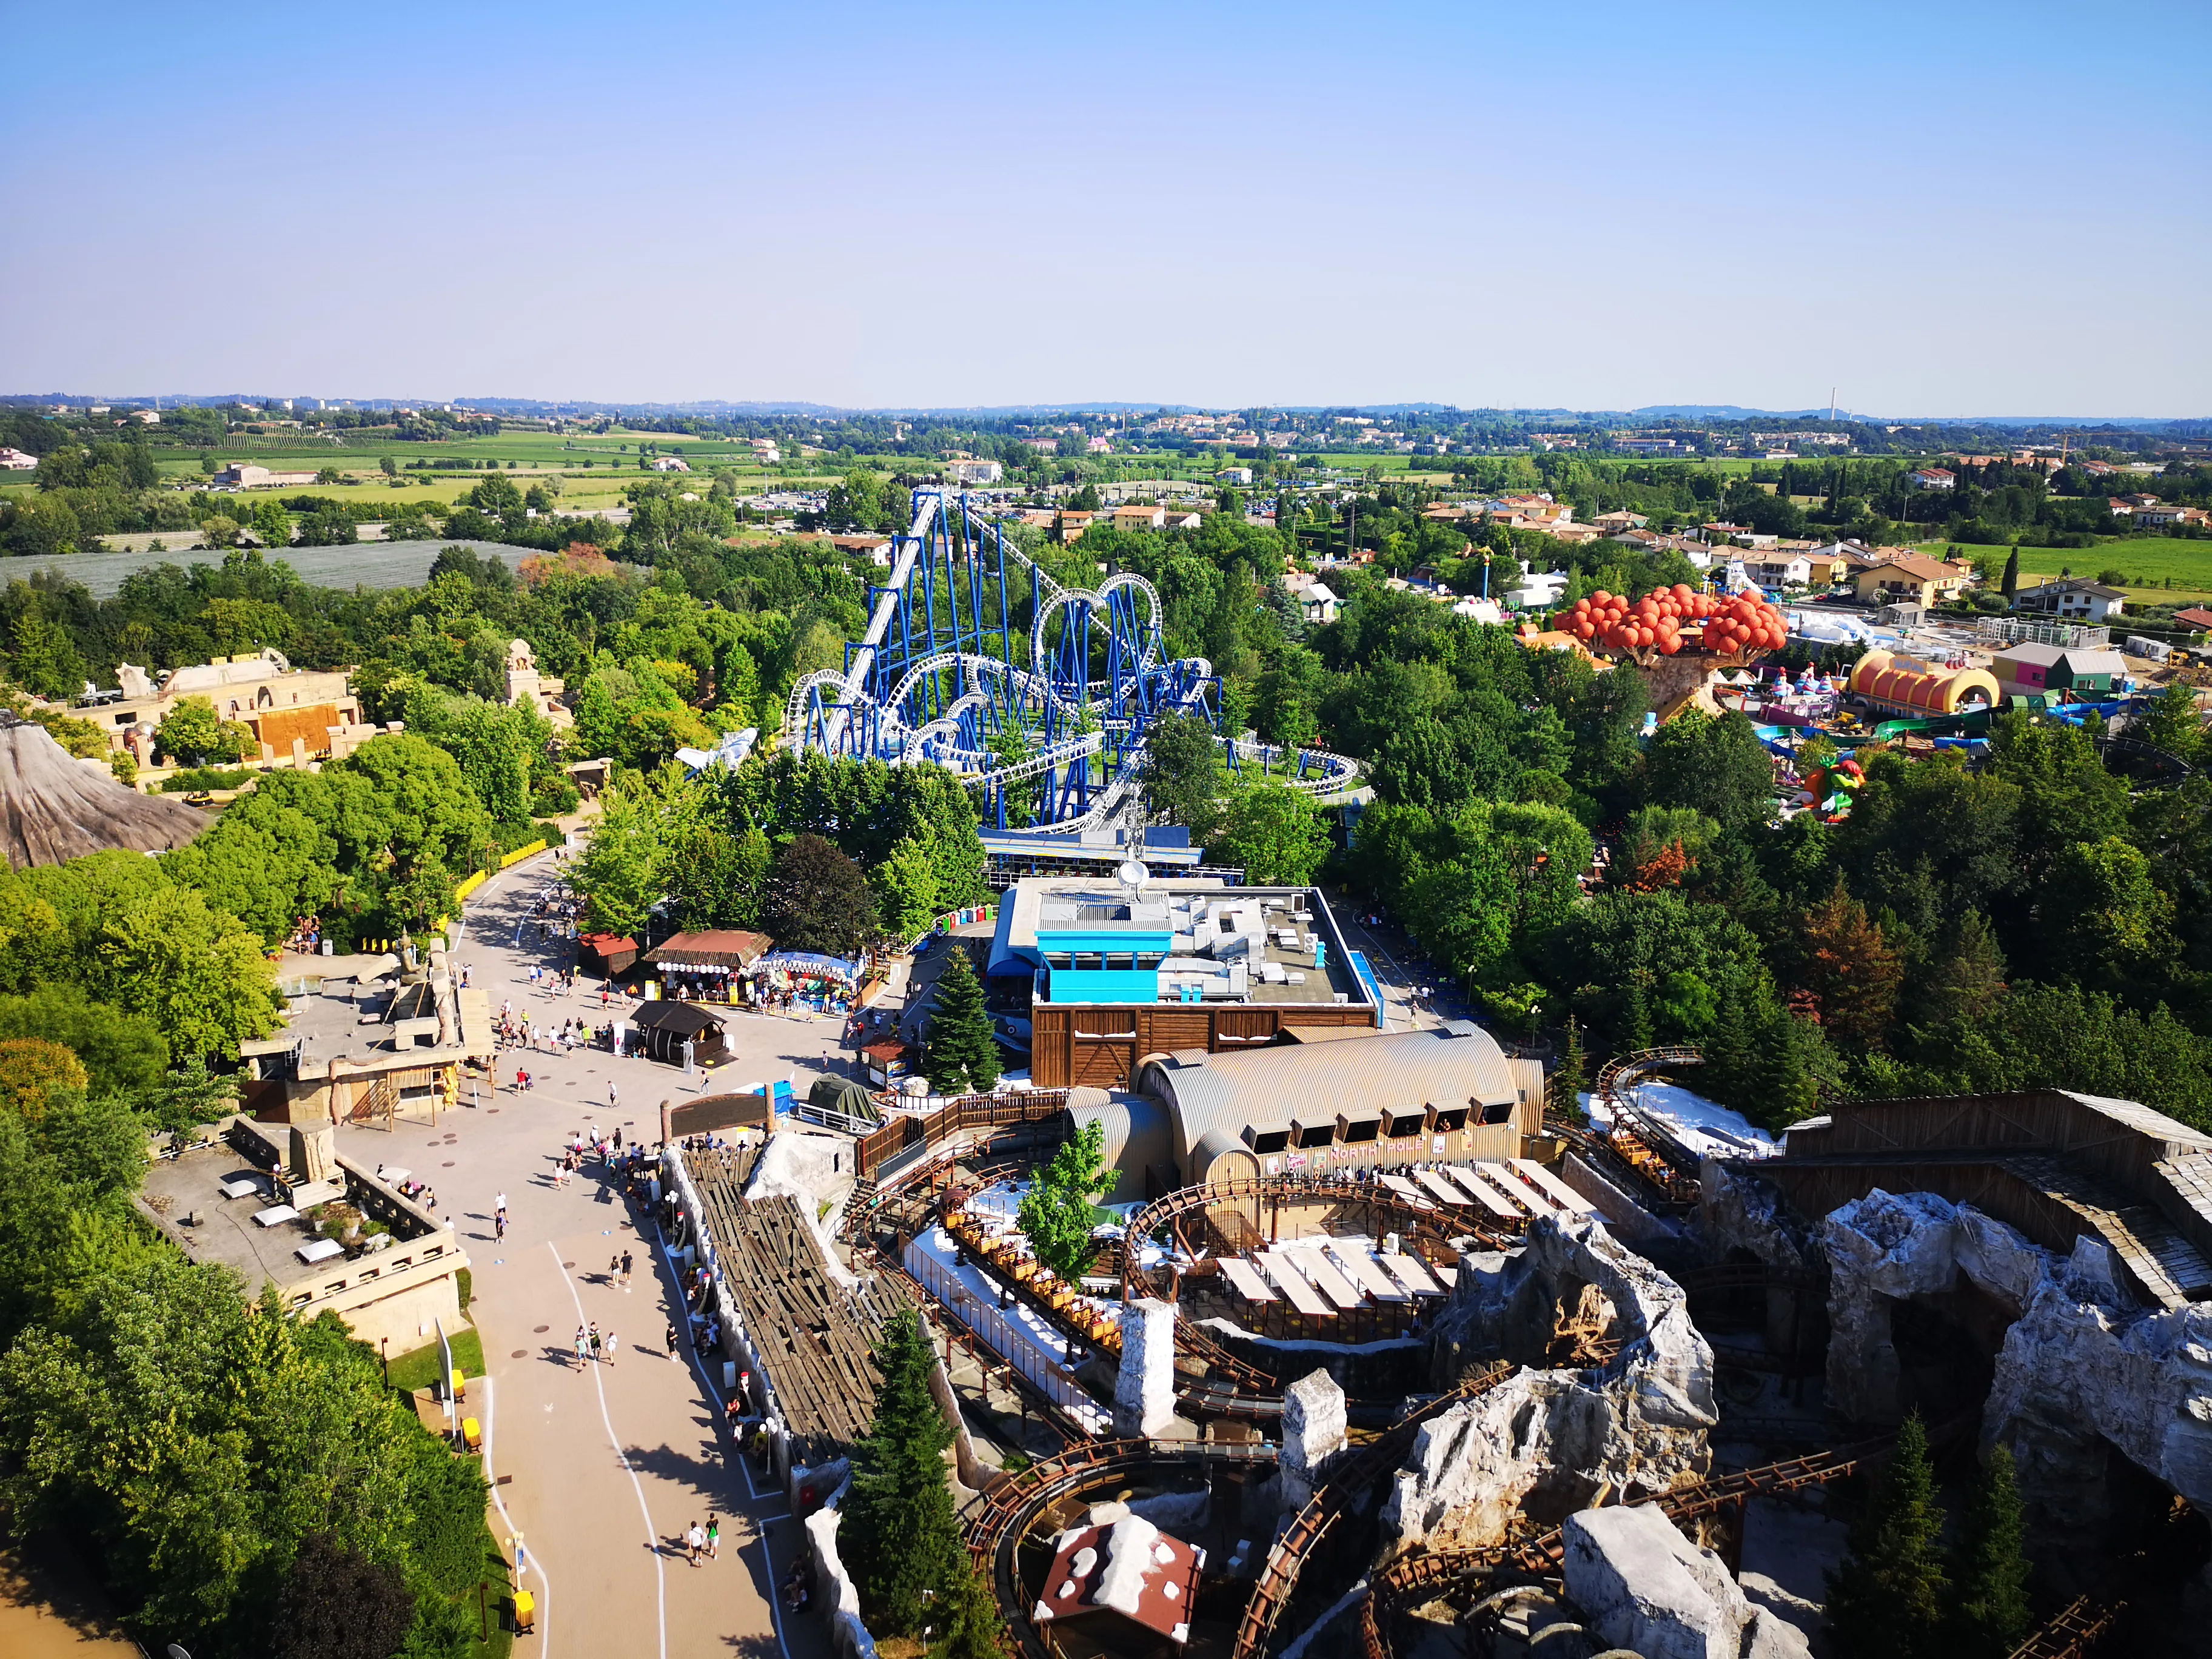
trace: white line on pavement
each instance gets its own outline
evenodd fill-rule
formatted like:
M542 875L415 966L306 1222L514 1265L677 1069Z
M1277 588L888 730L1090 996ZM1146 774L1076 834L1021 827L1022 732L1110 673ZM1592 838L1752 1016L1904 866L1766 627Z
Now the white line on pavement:
M482 1425L483 1436L483 1471L495 1504L510 1538L520 1534L500 1494L493 1465L495 1413L493 1380L488 1376L480 1378L484 1389ZM546 1659L550 1652L550 1582L540 1553L529 1550L526 1540L524 1547L527 1571L535 1571L542 1585L538 1613L539 1639L537 1659Z
M680 1338L691 1351L692 1366L714 1404L714 1415L718 1422L726 1419L725 1404L690 1340L688 1327L688 1300L682 1295L682 1279L664 1231L659 1229L656 1217L656 1233L659 1247L678 1293L678 1306L687 1314L687 1325ZM771 1623L784 1659L792 1659L781 1625L777 1584L764 1528L770 1522L790 1517L787 1513L754 1519L756 1526L761 1531L765 1597L771 1614ZM752 1502L762 1497L751 1475L750 1462L740 1446L735 1457Z
M665 1565L660 1539L652 1518L640 1480L612 1427L598 1364L593 1364L593 1377L605 1427L619 1463L631 1480L647 1530L647 1540L654 1558L659 1616L659 1653L666 1659L665 1600ZM585 1311L574 1282L561 1262L559 1250L550 1239L546 1246L553 1255L564 1285L568 1288L580 1322L585 1322Z

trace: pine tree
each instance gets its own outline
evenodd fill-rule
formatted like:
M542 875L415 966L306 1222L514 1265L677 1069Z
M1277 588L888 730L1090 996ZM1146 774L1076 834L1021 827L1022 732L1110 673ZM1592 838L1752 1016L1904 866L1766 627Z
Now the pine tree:
M1849 894L1838 872L1831 896L1806 913L1800 945L1804 984L1821 998L1822 1024L1834 1034L1873 1049L1883 1047L1903 976L1898 953L1887 944L1879 924L1870 921L1863 906Z
M1827 1577L1826 1626L1837 1659L1949 1659L1944 1642L1944 1607L1949 1585L1939 1549L1944 1512L1936 1502L1925 1429L1916 1412L1901 1425L1894 1450L1850 1535L1851 1553Z
M1969 910L1960 921L1951 949L1931 973L1923 1004L1935 1021L1971 1020L1982 1014L2005 989L2006 965L1988 920L1978 910Z
M942 1595L969 1571L941 1455L953 1438L929 1387L934 1361L928 1337L917 1316L904 1311L886 1323L872 1358L883 1379L876 1391L874 1416L866 1432L854 1444L852 1486L842 1511L838 1549L854 1577L871 1630L878 1636L908 1634L921 1628L932 1595Z
M1996 1445L1962 1519L1951 1562L1951 1575L1956 1593L1948 1652L1955 1659L2004 1659L2027 1635L2031 1620L2026 1589L2030 1569L2023 1550L2024 1517L2014 1477L2014 1462L2008 1448Z
M922 1067L933 1091L941 1095L988 1091L996 1084L1002 1067L983 991L964 947L949 939L942 948L951 952L934 988Z
M1589 1088L1587 1059L1577 1022L1571 1014L1568 1018L1565 1050L1547 1085L1547 1115L1578 1125L1589 1121L1580 1096Z
M1630 1052L1638 1051L1652 1048L1655 1041L1650 1013L1647 987L1652 976L1650 969L1640 967L1632 970L1629 976L1621 1019L1622 1046Z
M940 1659L1000 1659L1003 1652L1004 1626L993 1589L985 1571L963 1563L961 1575L940 1594L941 1621L929 1651Z

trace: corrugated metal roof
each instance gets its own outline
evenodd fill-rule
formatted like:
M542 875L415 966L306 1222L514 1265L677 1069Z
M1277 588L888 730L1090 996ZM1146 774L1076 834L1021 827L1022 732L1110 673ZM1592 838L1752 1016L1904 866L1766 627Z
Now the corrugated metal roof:
M1450 1106L1513 1104L1519 1097L1510 1065L1492 1036L1468 1022L1455 1022L1443 1028L1376 1035L1313 1045L1284 1045L1221 1054L1185 1050L1146 1066L1139 1086L1164 1098L1175 1117L1178 1157L1217 1127L1230 1139L1239 1139L1247 1123L1284 1121L1297 1114L1330 1116L1432 1103Z

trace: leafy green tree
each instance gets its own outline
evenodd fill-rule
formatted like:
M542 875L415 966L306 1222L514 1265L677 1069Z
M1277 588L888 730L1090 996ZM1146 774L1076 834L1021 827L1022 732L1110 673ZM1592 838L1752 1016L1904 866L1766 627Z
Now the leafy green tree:
M884 927L893 938L901 941L916 939L944 910L938 902L935 872L927 847L910 837L895 844L887 858L869 872L869 879L877 892Z
M2135 726L2126 733L2197 764L2205 748L2205 729L2195 686L2179 680L2162 690Z
M1244 867L1248 882L1259 885L1296 886L1310 884L1331 849L1328 834L1310 799L1275 780L1248 779L1231 790L1209 849L1216 859Z
M1001 1073L1001 1061L983 991L966 950L951 940L939 947L948 955L934 985L922 1068L934 1091L942 1095L990 1091Z
M278 1598L272 1654L275 1659L390 1659L405 1640L415 1620L416 1599L398 1566L376 1563L337 1543L328 1534L309 1534L287 1571Z
M1201 838L1214 819L1214 803L1223 784L1219 744L1211 726L1201 717L1176 711L1164 717L1152 726L1146 754L1147 802L1152 811L1168 821L1192 828L1194 837Z
M88 1074L88 1088L95 1094L133 1094L160 1085L168 1064L168 1046L153 1021L111 1006L88 1001L81 993L50 984L21 997L0 997L0 1039L38 1037L66 1046L82 1062Z
M1917 1413L1908 1416L1861 1517L1851 1531L1850 1555L1827 1578L1826 1629L1838 1659L1940 1659L1945 1651L1945 1603L1949 1587L1939 1541L1945 1515L1936 1501L1925 1429Z
M187 696L173 704L155 729L155 745L163 757L199 766L210 762L234 762L245 756L251 740L247 727L220 720L213 703L207 698Z
M569 884L586 902L592 929L623 937L642 930L653 906L661 899L668 860L667 829L657 799L644 786L610 785L601 794L601 813L583 848L570 862Z
M1114 1189L1116 1174L1103 1166L1103 1124L1095 1120L1084 1125L1072 1139L1061 1142L1049 1164L1036 1174L1018 1209L1017 1224L1038 1261L1071 1284L1086 1273L1097 1251L1091 1235L1098 1221L1096 1201Z
M913 1634L925 1623L930 1599L955 1587L969 1573L942 1456L953 1437L930 1388L934 1358L927 1333L916 1314L902 1310L885 1324L872 1357L879 1376L872 1421L852 1449L853 1483L842 1510L837 1540L841 1556L854 1576L870 1630L879 1636Z
M2024 1550L2025 1517L2015 1485L2011 1449L2000 1443L1993 1447L1961 1517L1950 1559L1949 1575L1954 1597L1945 1651L1959 1659L2005 1659L2026 1638L2032 1625L2027 1589L2031 1569Z
M790 950L824 951L844 957L857 955L882 931L876 896L860 866L822 837L808 833L796 836L778 856L762 891L763 923L781 947Z
M1775 792L1772 765L1748 718L1737 712L1714 717L1692 710L1661 726L1652 738L1646 758L1645 787L1652 805L1695 809L1727 829L1739 829L1767 821Z

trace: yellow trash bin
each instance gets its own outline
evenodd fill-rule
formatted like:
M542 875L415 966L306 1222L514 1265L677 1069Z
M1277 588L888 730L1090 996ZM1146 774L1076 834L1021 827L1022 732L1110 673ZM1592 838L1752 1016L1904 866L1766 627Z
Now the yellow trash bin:
M465 1443L471 1451L480 1450L482 1444L482 1431L479 1421L472 1416L463 1419L461 1428Z
M534 1632L534 1595L527 1590L517 1590L513 1596L514 1619L517 1632L526 1634Z

